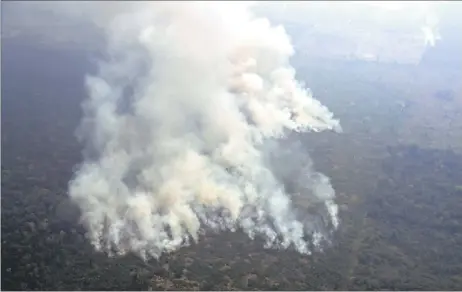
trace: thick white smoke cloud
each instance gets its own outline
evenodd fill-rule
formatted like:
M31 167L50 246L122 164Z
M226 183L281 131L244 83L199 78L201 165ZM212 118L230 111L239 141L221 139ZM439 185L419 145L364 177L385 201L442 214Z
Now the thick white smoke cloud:
M289 39L282 27L272 27L267 20L253 18L245 2L155 2L137 3L115 16L106 26L108 41L107 60L101 62L98 75L87 77L89 97L84 104L84 118L78 133L85 144L85 160L70 183L69 194L82 210L82 219L88 230L91 241L97 249L116 253L135 252L144 257L158 257L161 253L175 250L198 237L206 229L241 229L251 237L262 236L268 247L285 248L292 246L301 253L309 253L311 244L317 243L324 233L297 202L321 203L328 225L334 228L338 226L337 207L334 202L334 191L326 177L313 171L309 156L293 162L307 162L292 179L306 178L302 193L288 192L281 182L291 166L275 152L276 141L290 131L303 132L309 131L340 130L340 126L331 113L294 79L295 72L288 62L293 50ZM279 157L279 162L269 156Z

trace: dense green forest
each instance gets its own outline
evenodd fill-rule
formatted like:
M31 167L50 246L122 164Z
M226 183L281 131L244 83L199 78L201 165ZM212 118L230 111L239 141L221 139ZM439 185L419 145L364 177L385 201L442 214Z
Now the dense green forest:
M462 216L460 210L462 203L462 128L457 116L462 110L462 86L453 80L462 80L460 73L425 67L321 60L295 60L299 76L340 119L345 130L343 134L325 133L298 136L312 156L317 168L331 177L340 207L341 227L335 234L331 247L308 257L290 251L264 250L258 241L251 241L241 233L209 234L194 245L146 263L132 255L121 258L110 258L94 251L85 238L85 231L78 223L78 211L66 197L67 184L81 158L81 146L75 141L74 132L80 117L80 103L85 94L82 87L84 73L94 70L86 52L55 50L30 45L20 39L2 42L2 156L1 175L2 289L11 290L242 290L462 290Z

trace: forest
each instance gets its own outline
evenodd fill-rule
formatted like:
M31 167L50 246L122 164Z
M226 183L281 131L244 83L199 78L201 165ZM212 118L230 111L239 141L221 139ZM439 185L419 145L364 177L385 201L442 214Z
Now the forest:
M340 117L345 131L340 135L328 133L302 135L298 137L312 157L317 168L331 177L340 207L341 227L335 234L332 245L321 252L303 256L291 250L266 250L258 240L252 241L239 232L231 233L207 234L198 243L156 260L145 262L133 255L111 258L95 251L85 238L85 231L79 223L79 211L67 198L67 185L81 159L81 146L73 135L80 118L80 104L86 93L82 87L84 74L94 70L87 53L76 50L67 51L31 45L21 38L2 42L2 153L1 178L2 290L458 290L462 289L462 216L460 210L462 203L462 131L456 118L462 109L462 87L445 81L445 74L460 74L424 67L318 60L296 60L299 77L307 83L318 98Z

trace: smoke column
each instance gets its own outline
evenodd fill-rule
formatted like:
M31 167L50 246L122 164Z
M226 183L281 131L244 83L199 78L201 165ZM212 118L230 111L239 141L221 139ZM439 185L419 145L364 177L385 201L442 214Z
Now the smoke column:
M89 238L96 249L115 254L134 252L145 258L156 257L198 240L200 235L207 230L243 230L250 238L262 237L270 248L294 248L301 253L310 253L310 246L317 245L324 232L297 206L295 197L321 203L331 227L338 226L337 207L334 202L334 192L327 177L313 171L309 157L301 171L306 179L306 194L290 195L278 178L289 172L281 168L277 174L271 170L279 166L269 156L278 156L277 140L292 132L340 130L340 126L331 113L294 79L295 73L288 61L294 50L283 28L271 26L268 20L253 18L246 2L137 2L118 12L105 26L108 43L106 59L100 61L98 74L86 78L89 98L83 103L84 117L78 131L79 140L85 145L84 158L69 186L69 195L80 207Z

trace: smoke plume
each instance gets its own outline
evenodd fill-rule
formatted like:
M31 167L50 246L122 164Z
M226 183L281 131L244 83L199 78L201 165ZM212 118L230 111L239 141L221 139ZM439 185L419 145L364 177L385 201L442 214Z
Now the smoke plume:
M327 177L314 171L309 157L287 139L284 143L292 146L282 146L279 140L291 132L340 130L340 125L329 111L295 80L295 72L288 62L293 50L289 38L282 27L274 27L265 19L253 17L246 2L137 2L118 12L105 25L108 44L106 58L100 62L98 74L86 78L89 98L83 103L84 117L77 133L85 147L84 158L69 186L69 195L81 208L83 222L87 228L90 240L96 249L118 254L134 252L144 257L156 257L197 240L204 231L241 230L252 237L264 238L267 247L278 248L292 247L302 253L307 253L329 232L316 221L323 221L332 230L338 226L337 207L334 202L334 192ZM319 217L309 212L310 207L325 215ZM286 179L293 180L292 187L284 183Z

